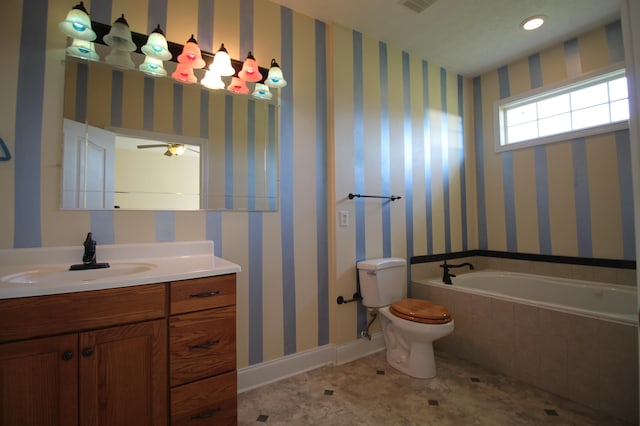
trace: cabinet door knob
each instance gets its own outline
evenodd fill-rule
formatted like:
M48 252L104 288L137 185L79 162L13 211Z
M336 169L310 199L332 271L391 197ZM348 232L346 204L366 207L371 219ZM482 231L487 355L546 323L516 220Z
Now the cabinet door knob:
M84 357L88 357L92 355L94 351L94 349L90 347L89 347L82 349L82 354Z
M62 355L62 359L65 361L71 360L73 357L73 352L71 351L64 351Z

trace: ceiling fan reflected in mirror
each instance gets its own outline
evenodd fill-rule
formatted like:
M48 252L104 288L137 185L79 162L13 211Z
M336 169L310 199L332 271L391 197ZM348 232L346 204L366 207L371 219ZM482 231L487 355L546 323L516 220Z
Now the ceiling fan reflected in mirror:
M157 144L137 145L137 149L162 148L166 148L164 155L169 157L176 156L180 156L184 154L188 151L191 151L199 154L199 150L194 146L176 143L171 144L169 143L164 143L162 144Z

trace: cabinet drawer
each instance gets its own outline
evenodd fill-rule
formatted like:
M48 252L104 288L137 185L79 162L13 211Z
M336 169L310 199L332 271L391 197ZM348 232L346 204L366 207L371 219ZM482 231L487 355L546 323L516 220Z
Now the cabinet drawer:
M236 301L236 274L224 275L173 282L170 285L170 299L171 301L170 314L176 314L224 306L235 305Z
M221 375L171 389L171 426L188 425L237 425L237 375L235 370Z
M234 370L236 365L236 354L235 305L221 308L174 316L170 318L170 383L172 387L213 375Z

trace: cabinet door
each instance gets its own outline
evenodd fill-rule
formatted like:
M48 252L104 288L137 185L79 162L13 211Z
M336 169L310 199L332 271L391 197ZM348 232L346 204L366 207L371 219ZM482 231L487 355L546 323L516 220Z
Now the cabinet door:
M78 424L78 406L77 397L78 373L77 334L73 334L4 344L0 345L0 424L4 426L13 425L70 425L74 426Z
M83 426L95 425L142 426L150 426L165 425L167 420L167 368L166 345L166 320L155 320L136 324L121 326L80 334L80 389L79 393L80 405L80 421Z

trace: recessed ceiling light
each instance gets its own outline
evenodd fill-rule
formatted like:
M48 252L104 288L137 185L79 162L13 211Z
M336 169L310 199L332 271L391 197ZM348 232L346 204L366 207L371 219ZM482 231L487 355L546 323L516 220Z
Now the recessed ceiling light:
M528 31L537 29L543 25L545 20L545 16L541 15L536 15L538 16L533 16L526 19L520 24L523 29Z

